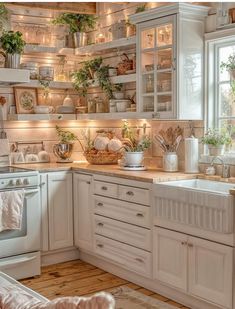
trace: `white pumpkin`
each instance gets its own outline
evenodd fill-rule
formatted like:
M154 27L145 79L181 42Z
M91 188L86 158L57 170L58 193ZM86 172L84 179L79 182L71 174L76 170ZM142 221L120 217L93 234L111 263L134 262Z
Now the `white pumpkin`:
M102 150L106 150L109 142L110 141L108 137L102 136L97 136L95 140L94 141L94 145L95 149L99 151Z
M114 152L119 151L122 146L122 142L118 139L116 138L114 138L110 140L108 144L108 150L112 152Z

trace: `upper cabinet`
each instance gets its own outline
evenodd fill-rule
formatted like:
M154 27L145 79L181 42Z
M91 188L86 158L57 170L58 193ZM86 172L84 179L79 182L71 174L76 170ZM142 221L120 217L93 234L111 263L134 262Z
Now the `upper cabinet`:
M139 112L144 112L149 113L155 118L172 119L203 119L203 82L204 42L203 38L204 34L204 22L209 8L202 6L181 3L177 3L167 6L163 6L130 16L130 22L137 24L137 78L138 108Z

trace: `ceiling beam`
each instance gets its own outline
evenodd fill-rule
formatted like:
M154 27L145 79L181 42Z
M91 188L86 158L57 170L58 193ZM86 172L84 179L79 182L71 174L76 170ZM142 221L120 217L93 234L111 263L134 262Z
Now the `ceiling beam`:
M36 8L51 10L59 12L70 12L74 13L95 14L96 12L96 3L94 2L33 2L35 3L29 2L12 2L8 3L11 4L15 6L27 8L32 9L38 9Z

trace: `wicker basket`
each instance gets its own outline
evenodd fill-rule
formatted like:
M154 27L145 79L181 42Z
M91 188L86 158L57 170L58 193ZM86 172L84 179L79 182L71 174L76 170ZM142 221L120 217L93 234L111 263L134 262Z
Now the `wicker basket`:
M113 153L106 151L107 152L102 151L104 152L93 153L89 152L84 152L84 155L89 164L100 165L117 164L119 159L121 159L122 155L122 154L118 152L117 153L111 152Z

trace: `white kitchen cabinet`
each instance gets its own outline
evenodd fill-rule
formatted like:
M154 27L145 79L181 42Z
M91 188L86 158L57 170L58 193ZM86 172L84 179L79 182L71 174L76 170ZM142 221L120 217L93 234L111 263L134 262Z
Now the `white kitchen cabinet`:
M74 189L74 233L75 245L80 248L85 250L92 251L93 247L92 213L91 198L91 194L92 176L76 173L74 175L74 185L73 183Z
M181 289L186 290L187 288L187 270L186 266L187 262L187 235L160 228L155 228L154 235L154 266L153 264L154 272L154 278L159 280L165 283Z
M48 173L48 207L49 229L49 249L52 250L64 248L73 246L73 214L72 191L72 174L65 172L57 172L53 173Z
M223 307L220 308L232 308L232 289L233 267L233 248L221 244L198 238L189 236L185 234L172 231L162 228L154 227L154 252L153 256L154 278L166 284L181 289L188 294Z
M129 18L131 22L137 25L137 77L138 101L138 112L150 112L155 118L198 119L203 119L203 84L204 42L203 38L204 34L204 22L208 12L208 8L184 3L176 3L168 6L163 6L149 10L140 14L131 15Z
M233 267L233 248L198 238L192 237L188 237L188 268L189 288L188 286L189 293L197 297L200 297L225 307L228 308L232 308L232 289Z

